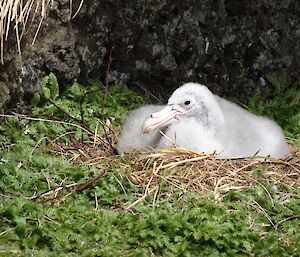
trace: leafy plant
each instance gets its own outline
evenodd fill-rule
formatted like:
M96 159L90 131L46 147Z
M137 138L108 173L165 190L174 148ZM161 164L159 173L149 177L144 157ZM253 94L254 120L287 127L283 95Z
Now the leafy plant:
M96 129L99 134L103 134L105 125L109 119L112 129L118 128L126 116L129 110L143 104L143 98L123 85L117 84L112 86L106 91L102 84L96 81L91 81L85 86L75 83L71 85L63 92L59 95L59 86L55 75L51 73L43 78L43 94L34 96L32 102L33 105L32 114L41 119L33 124L35 125L30 127L29 133L34 137L40 139L46 136L53 139L59 134L61 139L68 145L70 140L69 134L73 134L76 139L87 140L87 136L85 132L89 132L90 136Z
M259 88L257 88L252 97L248 100L247 106L250 110L256 113L261 115L265 115L273 119L278 122L280 126L284 128L288 136L294 137L295 138L299 137L300 127L300 97L299 82L292 85L290 85L288 78L284 76L279 77L275 78L268 75L267 79L273 86L273 90L271 90L269 95L267 99L263 97Z
M114 119L119 124L124 118L127 111L140 105L143 103L142 97L122 85L117 84L109 88L107 96L105 96L104 88L102 84L93 80L88 84L84 86L77 83L70 85L62 95L59 95L59 88L55 74L51 74L43 78L43 96L35 97L34 102L33 114L44 115L70 119L81 122L94 123L96 117L97 118L103 119L110 118Z

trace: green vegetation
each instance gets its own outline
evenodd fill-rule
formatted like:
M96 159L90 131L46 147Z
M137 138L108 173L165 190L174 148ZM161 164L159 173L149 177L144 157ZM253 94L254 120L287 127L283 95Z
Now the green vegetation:
M288 78L286 76L282 76L277 78L269 77L267 79L273 86L273 90L269 94L268 99L266 99L262 96L260 88L257 88L252 97L248 100L247 106L250 110L258 114L267 116L278 122L280 126L284 128L286 135L289 139L293 141L300 146L300 140L299 142L300 134L300 82L290 85Z
M141 197L144 193L144 188L136 185L129 179L127 168L130 161L103 151L104 160L91 164L92 152L108 141L107 148L114 144L113 134L106 131L108 118L111 123L111 128L117 131L128 110L144 103L141 97L120 85L113 86L108 91L95 81L84 87L78 84L71 85L63 94L59 94L58 84L54 75L50 74L43 79L44 88L42 96L34 95L32 117L17 116L6 117L0 126L0 256L300 256L300 186L296 183L292 186L279 181L267 183L263 179L264 165L255 171L254 176L258 183L239 192L232 191L217 199L213 194L185 193L180 189L170 191L168 185L161 183L157 196L149 195L142 201L128 210L128 205ZM278 110L271 104L273 100L260 101L259 93L251 99L249 107L261 113L267 113L272 110L272 117L283 123L286 133L296 142L299 138L297 127L299 123L299 102L288 109L286 102L296 98L297 91L280 98ZM95 138L95 130L100 134L101 138ZM286 109L283 113L280 106ZM98 179L92 180L99 175Z

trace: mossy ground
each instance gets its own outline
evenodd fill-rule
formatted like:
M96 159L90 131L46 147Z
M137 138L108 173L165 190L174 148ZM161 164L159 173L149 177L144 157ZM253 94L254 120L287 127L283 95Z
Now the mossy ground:
M257 182L238 190L229 190L217 197L213 191L199 192L186 191L179 187L172 187L165 181L160 181L158 189L153 193L145 194L145 187L132 180L129 168L144 170L131 159L114 155L111 147L116 140L114 131L118 131L128 110L142 104L144 99L120 85L113 86L106 94L100 84L94 82L84 87L77 84L72 85L63 95L59 95L57 83L53 74L44 78L44 96L34 96L32 115L24 117L15 115L3 118L0 128L0 216L0 256L300 256L300 201L299 166L293 169L295 183L286 183L274 176L274 180L266 180L264 176L266 170L264 164L247 171ZM290 106L290 101L282 97L279 106L289 105L282 118L278 113L277 119L285 122L286 134L295 146L299 143L299 97L293 92L294 105ZM264 109L258 95L248 104L253 110L259 106L259 112L269 112L267 100ZM150 166L149 162L145 161L145 167Z

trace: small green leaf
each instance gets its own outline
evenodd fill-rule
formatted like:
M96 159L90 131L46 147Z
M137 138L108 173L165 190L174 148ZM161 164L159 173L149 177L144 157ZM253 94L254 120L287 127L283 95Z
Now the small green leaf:
M40 101L41 97L39 93L38 95L37 91L33 96L31 100L32 107L33 106L37 106Z

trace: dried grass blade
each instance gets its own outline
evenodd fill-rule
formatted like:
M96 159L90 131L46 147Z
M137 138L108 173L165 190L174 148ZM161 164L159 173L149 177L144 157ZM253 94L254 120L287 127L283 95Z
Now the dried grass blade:
M164 165L161 167L162 169L167 168L173 168L175 167L183 164L197 161L209 158L211 156L207 155L205 156L196 157L192 158L183 160L182 161L172 162L168 164Z
M84 0L81 0L80 4L77 10L74 15L73 15L71 19L74 19L78 14L81 9L84 2Z
M16 31L17 43L18 51L19 55L20 63L22 63L21 48L20 36L19 34L18 23L16 23Z
M6 23L7 23L6 27L5 40L9 39L8 38L8 35L10 27L10 25L13 20L12 16L12 12L13 4L10 2L11 3L7 4L7 8L9 9L4 10L4 14L5 16L3 17L7 17Z
M45 0L42 0L42 9L41 16L44 17L46 12L46 7Z
M156 190L157 190L158 186L155 187L150 190L149 190L147 194L145 194L134 202L125 208L127 210L131 209L133 207L138 204L138 203L142 201L150 194Z

